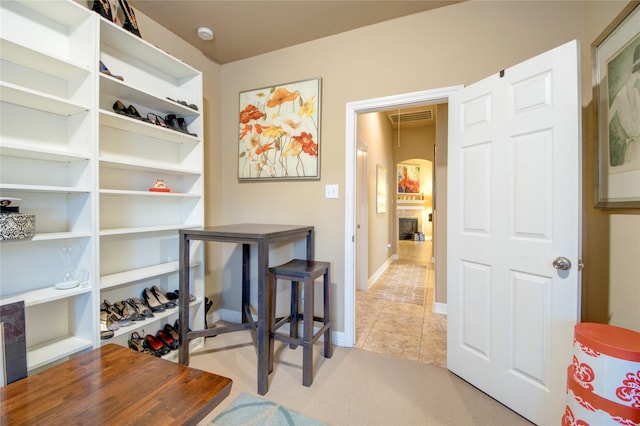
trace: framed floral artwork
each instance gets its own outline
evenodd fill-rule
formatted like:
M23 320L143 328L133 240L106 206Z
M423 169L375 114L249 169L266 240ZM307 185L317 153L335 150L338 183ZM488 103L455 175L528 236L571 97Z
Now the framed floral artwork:
M320 126L321 78L271 86L242 92L239 97L238 180L243 181L298 180L320 179Z
M592 46L594 89L594 97L597 101L597 129L598 153L597 158L595 208L640 208L640 10L640 2L636 1L631 2L596 40Z

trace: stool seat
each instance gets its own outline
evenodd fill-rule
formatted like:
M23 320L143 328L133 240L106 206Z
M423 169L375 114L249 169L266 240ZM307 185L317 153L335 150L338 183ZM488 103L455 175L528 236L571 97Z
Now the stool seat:
M324 358L330 358L333 354L331 318L331 287L329 278L330 266L329 262L311 260L294 259L286 263L270 268L269 281L271 300L270 365L270 372L273 368L274 354L274 339L289 343L290 348L303 347L303 386L310 386L313 381L313 345L320 337L324 335ZM291 280L291 297L289 314L283 318L276 319L276 294L278 280ZM314 315L314 286L316 279L323 277L323 316L319 317ZM301 281L303 285L304 297L304 305L300 314L299 309L299 289ZM289 322L289 334L279 333L277 330ZM303 325L303 337L298 336L298 327L301 320ZM322 327L314 333L314 322L322 322Z

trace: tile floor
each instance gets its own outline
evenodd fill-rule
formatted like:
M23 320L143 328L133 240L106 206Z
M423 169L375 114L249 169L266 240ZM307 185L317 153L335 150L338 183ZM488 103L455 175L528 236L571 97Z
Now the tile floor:
M356 347L366 350L440 366L446 367L446 316L433 313L434 295L434 270L431 262L432 252L432 241L420 241L400 240L398 246L398 259L394 261L368 291L358 291L356 295ZM407 297L397 297L379 289L383 287L389 288L407 282L411 288ZM419 287L424 287L424 303L421 305L412 292Z

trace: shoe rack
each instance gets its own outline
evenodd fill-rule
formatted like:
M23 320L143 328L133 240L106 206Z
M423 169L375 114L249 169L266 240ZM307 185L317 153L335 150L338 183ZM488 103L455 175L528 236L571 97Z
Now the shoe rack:
M31 372L72 354L107 343L126 345L132 331L152 333L177 320L177 309L169 309L143 321L117 329L113 338L100 341L100 305L104 299L112 303L132 297L140 298L145 288L156 287L167 293L178 288L178 229L204 226L203 169L202 76L200 72L73 1L1 1L0 49L1 63L0 190L3 196L23 198L21 212L36 214L36 236L29 240L0 241L0 304L25 300L28 368ZM193 325L200 329L204 322L204 244L192 245L190 293L196 296L191 308ZM161 118L171 114L184 119L190 134L119 114L112 109L117 100L135 107L144 118L149 112ZM64 280L70 272L83 283L72 289L58 290L53 285ZM162 179L171 192L152 192L156 179ZM100 72L99 61L124 80ZM199 106L199 111L171 99Z
M140 298L143 291L154 286L165 293L178 289L178 229L188 227L200 227L204 225L202 117L202 76L200 72L120 27L99 18L99 58L112 75L98 72L98 111L98 239L99 289L100 301L107 300L112 303L132 297ZM115 342L126 346L132 332L154 334L167 323L173 324L178 316L177 307L163 312L155 312L153 317L116 330L113 338L104 340L103 343ZM193 320L201 327L204 321L203 300L203 244L192 251L194 281L189 292L197 297L192 304ZM154 117L165 117L172 114L184 119L190 134L142 120L150 114ZM132 108L140 114L137 118L117 113L113 107L118 101L127 108ZM157 179L161 179L171 192L150 191ZM177 100L196 105L197 110L177 102Z

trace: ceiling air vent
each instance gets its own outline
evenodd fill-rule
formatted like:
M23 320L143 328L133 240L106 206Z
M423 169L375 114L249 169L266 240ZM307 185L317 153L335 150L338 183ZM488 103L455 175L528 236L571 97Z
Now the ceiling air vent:
M390 114L389 117L392 123L393 124L409 122L424 120L431 120L433 117L431 108L426 110L409 112L397 114Z

